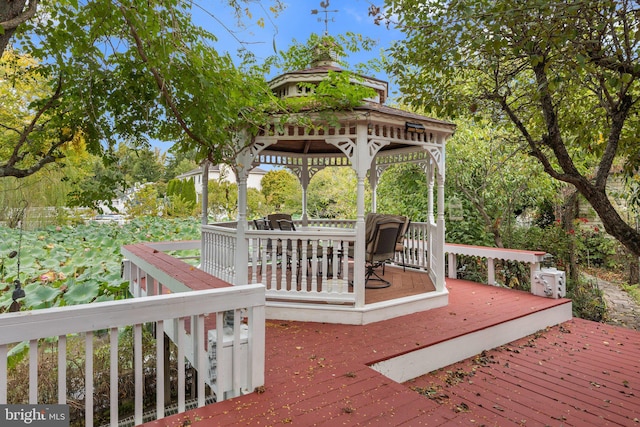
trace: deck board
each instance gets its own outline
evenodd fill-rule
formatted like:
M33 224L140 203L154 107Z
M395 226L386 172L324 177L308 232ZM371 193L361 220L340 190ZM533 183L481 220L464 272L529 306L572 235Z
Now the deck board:
M629 425L640 411L638 392L640 388L640 333L577 319L487 352L480 363L473 358L402 384L397 383L370 368L371 364L457 337L495 324L504 322L568 302L537 297L528 293L488 286L460 280L448 280L449 306L366 325L349 325L271 320L266 321L265 393L254 393L153 422L148 426L180 426L187 418L192 425L386 425L503 425L507 424L548 425ZM474 373L457 384L447 384L448 372L460 369ZM447 398L430 399L415 391L411 387L435 388Z
M440 404L448 407L457 402L466 402L470 410L457 416L462 422L480 418L479 409L484 413L483 420L487 425L503 425L507 419L527 425L562 425L589 426L618 425L622 426L637 425L640 411L640 335L637 331L577 319L487 352L482 357L483 363L470 359L418 378L407 383L411 387L427 388L447 396ZM462 381L452 384L450 371L466 373ZM487 409L492 413L490 417L485 413Z

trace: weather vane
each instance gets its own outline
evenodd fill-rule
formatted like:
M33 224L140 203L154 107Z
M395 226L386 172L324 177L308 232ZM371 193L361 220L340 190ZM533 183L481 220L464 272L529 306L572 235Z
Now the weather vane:
M328 10L329 6L330 0L322 1L320 3L321 10L315 9L311 9L311 14L316 15L320 13L324 13L325 15L324 19L319 16L318 21L320 22L324 21L325 25L325 36L328 36L329 32L328 31L328 22L335 22L334 18L329 18L329 13L336 13L340 10Z

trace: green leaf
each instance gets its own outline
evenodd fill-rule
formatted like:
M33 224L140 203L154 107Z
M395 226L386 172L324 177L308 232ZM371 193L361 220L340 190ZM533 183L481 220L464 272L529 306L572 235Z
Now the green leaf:
M15 369L18 364L28 355L29 351L29 341L23 341L13 347L9 351L7 355L7 369Z
M52 303L61 292L60 290L41 284L36 284L36 286L27 286L25 289L25 304L29 309L33 309L50 307Z
M84 282L75 285L69 290L65 293L63 297L66 303L70 305L84 304L92 302L98 295L99 287L97 284L90 282Z

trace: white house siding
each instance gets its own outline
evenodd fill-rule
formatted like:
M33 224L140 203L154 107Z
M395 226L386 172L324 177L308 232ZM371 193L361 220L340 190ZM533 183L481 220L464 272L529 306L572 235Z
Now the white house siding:
M209 171L209 181L220 180L221 174L224 182L236 183L236 178L234 173L227 165L221 164L222 165L210 166ZM198 168L175 177L175 179L186 180L193 178L196 192L199 196L202 192L202 168ZM250 171L247 181L247 188L254 188L260 191L261 189L261 181L267 171L258 167L256 167Z

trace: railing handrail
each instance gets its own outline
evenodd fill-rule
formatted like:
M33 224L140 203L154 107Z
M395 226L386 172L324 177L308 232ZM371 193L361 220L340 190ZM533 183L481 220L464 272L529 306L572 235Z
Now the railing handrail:
M156 250L165 252L168 251L172 251L193 250L201 248L201 240L199 239L197 240L171 241L157 242L150 242L146 243L146 245Z
M287 239L292 238L306 239L310 237L304 234L304 230L247 230L245 234L248 237L257 237L273 239L283 238ZM322 230L323 227L318 227L313 233L313 239L317 240L328 239L339 239L343 238L346 240L355 240L355 230L346 228L342 229L332 229Z
M175 318L191 316L195 313L207 313L222 312L244 307L265 305L264 287L259 284L240 286L182 293L134 298L123 300L102 302L75 306L57 307L32 311L2 314L0 324L0 345L9 344L24 341L112 328Z
M480 257L524 262L531 263L539 263L544 261L546 253L545 251L534 251L514 249L505 248L489 247L449 243L445 243L445 253L450 253L458 255L463 255Z

